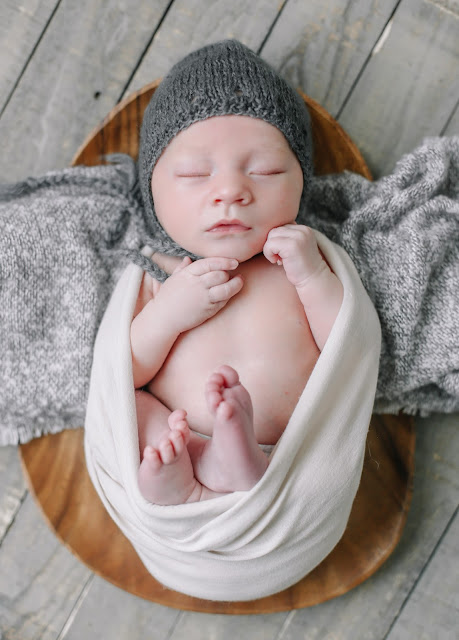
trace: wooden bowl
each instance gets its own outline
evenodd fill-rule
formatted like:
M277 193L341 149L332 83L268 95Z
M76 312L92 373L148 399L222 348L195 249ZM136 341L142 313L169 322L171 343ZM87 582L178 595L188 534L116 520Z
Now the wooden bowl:
M369 430L362 478L345 533L336 547L320 565L297 584L277 594L248 602L219 602L197 599L165 588L148 573L129 542L108 515L92 485L85 466L82 429L70 430L36 439L20 447L23 468L30 488L50 526L61 541L83 562L96 573L124 590L160 604L186 610L214 613L243 614L257 614L282 611L314 605L345 593L372 575L389 556L399 541L406 519L412 495L415 435L412 419L405 416L373 416ZM137 157L138 135L143 112L159 82L155 81L117 105L77 152L73 164L100 165L104 154L121 151ZM322 174L350 169L371 178L370 172L356 147L340 126L318 103L303 95L312 117L316 174Z

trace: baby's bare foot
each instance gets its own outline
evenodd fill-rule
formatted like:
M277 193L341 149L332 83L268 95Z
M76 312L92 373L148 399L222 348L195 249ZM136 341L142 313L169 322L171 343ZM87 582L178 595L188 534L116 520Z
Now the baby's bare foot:
M139 487L142 494L146 499L155 504L162 505L180 504L185 502L196 492L197 484L186 445L190 438L190 432L186 418L186 412L182 410L176 410L168 417L169 432L160 440L158 445L154 447L149 445L145 447L142 460L138 474Z
M268 465L268 458L260 449L256 440L253 427L253 410L249 392L241 385L237 371L224 364L209 377L205 391L206 399L209 410L214 417L213 435L202 451L201 457L193 462L197 479L212 490L221 492L250 489L262 476Z

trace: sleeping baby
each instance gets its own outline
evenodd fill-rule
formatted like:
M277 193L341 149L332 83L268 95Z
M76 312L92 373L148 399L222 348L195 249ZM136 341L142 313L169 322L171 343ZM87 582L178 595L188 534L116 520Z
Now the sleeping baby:
M311 136L307 110L301 97L261 59L237 41L225 41L194 52L177 64L157 89L144 117L140 148L139 171L143 200L155 223L155 234L164 238L164 246L175 248L168 253L155 253L151 260L169 276L163 283L145 272L134 312L130 335L140 453L139 488L145 499L161 506L206 500L229 492L250 490L260 479L268 467L270 449L278 442L319 357L338 314L343 298L343 287L319 249L314 231L294 222L304 202L311 174Z
M139 253L137 241L127 252L131 260L122 273L103 316L95 344L85 424L85 453L88 472L102 502L154 578L167 588L198 598L226 601L252 600L273 594L298 582L330 553L345 531L361 475L378 374L381 337L379 319L348 253L321 233L306 226L312 173L310 120L303 99L258 56L236 41L225 41L202 48L175 65L156 90L144 114L139 148L138 181L144 207L138 208L150 236Z

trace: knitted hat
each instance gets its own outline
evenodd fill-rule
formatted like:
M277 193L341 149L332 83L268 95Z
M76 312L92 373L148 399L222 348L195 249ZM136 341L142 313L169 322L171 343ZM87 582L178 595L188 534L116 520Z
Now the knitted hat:
M312 173L312 150L309 114L303 100L298 93L265 62L251 50L236 40L227 40L206 46L188 55L175 65L157 88L145 112L141 132L139 156L139 176L144 206L154 231L170 241L156 218L151 190L151 178L153 169L163 150L177 134L195 122L219 115L244 115L261 119L277 127L284 135L302 167L304 180L302 203L309 185Z

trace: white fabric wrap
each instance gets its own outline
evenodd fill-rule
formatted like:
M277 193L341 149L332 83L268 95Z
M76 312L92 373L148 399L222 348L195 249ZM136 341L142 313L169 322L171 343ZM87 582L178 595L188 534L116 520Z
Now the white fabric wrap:
M175 506L158 506L147 502L140 493L137 482L139 451L130 346L130 325L143 273L139 266L129 265L118 282L100 327L95 346L85 429L85 447L88 470L93 483L108 512L133 545L149 572L168 588L196 597L213 600L240 601L260 598L280 591L299 581L325 558L337 543L344 532L361 475L367 433L375 395L381 339L378 317L347 254L321 234L316 232L320 248L344 287L344 300L332 331L283 434L272 454L269 466L263 477L250 491L232 493L212 500Z

